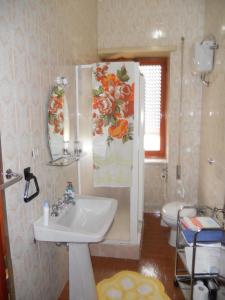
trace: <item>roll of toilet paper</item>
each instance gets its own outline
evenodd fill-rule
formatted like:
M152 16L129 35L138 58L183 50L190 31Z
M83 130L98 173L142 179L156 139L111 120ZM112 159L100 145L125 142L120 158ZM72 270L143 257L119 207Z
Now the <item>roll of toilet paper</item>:
M194 287L193 298L193 300L208 300L208 288L204 285L202 281L197 281L197 282Z
M217 300L224 300L225 298L225 287L220 287L220 288L217 293Z

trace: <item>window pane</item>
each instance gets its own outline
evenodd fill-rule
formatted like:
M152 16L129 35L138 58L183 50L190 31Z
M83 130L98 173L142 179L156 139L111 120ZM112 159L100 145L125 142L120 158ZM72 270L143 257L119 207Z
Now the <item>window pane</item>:
M161 105L161 83L162 69L161 65L141 65L140 68L141 72L144 76L145 80L145 128L144 147L145 151L160 151L160 127Z
M160 134L145 134L144 137L144 150L147 151L159 151L160 149Z

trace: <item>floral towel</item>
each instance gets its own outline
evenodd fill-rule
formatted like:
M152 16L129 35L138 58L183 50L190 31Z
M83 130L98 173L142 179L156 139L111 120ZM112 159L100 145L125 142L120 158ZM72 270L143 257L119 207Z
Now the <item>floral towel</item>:
M92 113L93 121L93 156L94 178L94 187L104 186L111 187L131 187L132 161L133 132L134 114L134 63L130 62L124 63L104 63L96 64L93 69L93 92Z

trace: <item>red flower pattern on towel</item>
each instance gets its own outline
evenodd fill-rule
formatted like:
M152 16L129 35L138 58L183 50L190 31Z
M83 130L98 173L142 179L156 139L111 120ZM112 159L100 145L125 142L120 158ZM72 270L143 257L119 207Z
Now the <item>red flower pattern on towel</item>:
M96 80L99 84L98 89L93 89L93 100L92 104L93 112L93 122L94 126L93 131L93 135L103 134L103 128L108 127L108 136L107 140L108 146L115 139L122 139L123 143L127 142L128 140L132 140L133 134L133 128L127 119L134 117L134 83L128 84L129 78L126 68L124 65L115 73L117 74L107 72L109 68L108 64L101 64L96 67L94 74Z

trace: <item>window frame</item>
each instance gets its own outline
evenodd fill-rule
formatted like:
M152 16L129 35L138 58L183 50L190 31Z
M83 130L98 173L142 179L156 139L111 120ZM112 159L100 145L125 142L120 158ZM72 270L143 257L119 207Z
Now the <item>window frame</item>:
M138 58L134 60L140 63L140 65L160 65L162 69L161 86L161 96L160 115L161 115L160 122L160 150L158 151L144 151L145 155L145 158L149 159L150 158L161 158L161 159L166 157L166 130L167 126L166 121L167 96L167 72L168 58L166 57L151 57L147 58Z

